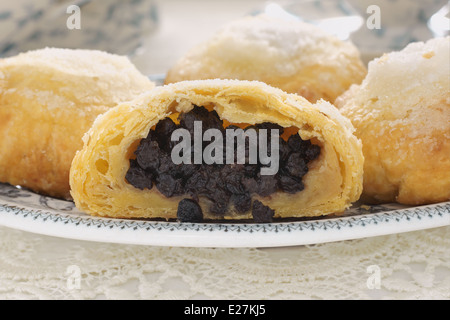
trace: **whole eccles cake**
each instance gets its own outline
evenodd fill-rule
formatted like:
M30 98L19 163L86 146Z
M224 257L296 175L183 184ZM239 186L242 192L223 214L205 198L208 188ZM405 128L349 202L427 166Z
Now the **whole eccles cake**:
M97 116L123 102L134 99L138 95L154 88L154 83L140 73L127 57L94 50L77 50L53 48L46 48L20 54L11 58L0 59L0 182L18 185L39 193L59 198L70 199L69 172L74 155L83 145L82 137L90 128Z
M362 140L365 159L363 200L371 202L389 202L396 201L404 204L417 205L448 201L450 197L450 37L409 44L404 50L387 54L369 64L368 74L361 85L355 85L335 102L343 114L351 120L356 129L356 135Z
M343 41L314 25L296 20L287 20L262 14L255 16L250 16L228 23L209 39L191 49L168 71L166 78L166 83L171 83L188 80L221 79L253 80L260 81L281 89L289 93L296 93L313 102L323 99L332 103L353 84L361 83L367 71L360 57L359 51L350 41Z

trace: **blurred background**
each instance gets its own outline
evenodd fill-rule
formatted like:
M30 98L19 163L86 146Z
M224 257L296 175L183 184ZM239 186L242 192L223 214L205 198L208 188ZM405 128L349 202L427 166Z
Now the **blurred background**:
M385 52L401 49L411 42L450 34L449 0L285 0L273 1L251 0L67 0L15 0L0 2L0 56L5 57L29 50L51 46L56 47L97 49L129 56L141 71L149 75L163 74L189 49L212 36L221 26L230 21L252 14L265 13L291 19L298 19L313 23L345 40L350 39L359 47L366 62Z

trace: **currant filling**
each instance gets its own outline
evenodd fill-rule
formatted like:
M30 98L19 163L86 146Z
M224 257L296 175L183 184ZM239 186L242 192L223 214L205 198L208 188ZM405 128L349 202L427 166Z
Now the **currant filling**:
M202 136L209 129L216 129L225 134L225 129L238 129L233 125L224 126L223 122L215 111L209 111L205 108L196 106L189 112L179 114L177 125L170 117L158 122L146 138L141 141L135 153L136 159L130 160L130 168L126 175L126 180L134 187L142 190L156 187L160 193L169 198L177 196L187 196L191 198L180 201L177 214L179 222L200 222L203 218L203 214L198 203L201 196L207 198L210 202L210 212L220 217L225 216L230 206L234 206L235 211L242 214L251 211L255 222L271 222L275 211L256 200L252 201L252 194L266 197L278 191L294 194L304 189L302 178L308 171L308 163L318 158L320 154L320 147L308 141L303 141L297 133L288 137L282 136L284 131L283 127L269 122L243 128L244 132L251 129L255 131L259 137L263 128L270 145L272 129L278 129L279 134L277 139L278 143L278 169L276 173L271 175L261 174L263 168L269 166L258 159L256 163L250 161L250 143L245 143L245 163L241 164L237 161L230 164L226 160L224 151L222 164L197 164L193 161L189 164L175 164L172 158L172 150L179 143L172 141L172 135L176 129L186 129L193 137L195 133L195 121L201 121ZM192 160L195 156L195 147L191 144L190 149ZM202 142L201 147L204 151L210 142ZM237 142L234 146L234 155L238 155ZM268 146L266 150L270 153L272 149ZM227 150L225 145L222 150Z

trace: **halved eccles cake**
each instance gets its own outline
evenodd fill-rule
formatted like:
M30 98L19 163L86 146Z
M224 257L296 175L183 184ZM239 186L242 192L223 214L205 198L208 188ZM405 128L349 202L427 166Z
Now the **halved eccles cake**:
M130 102L121 104L98 118L85 138L84 148L75 155L71 170L72 195L79 210L93 215L120 218L151 218L176 219L187 222L228 219L252 219L257 222L268 222L275 218L320 216L343 211L359 198L362 188L363 160L361 143L353 134L353 127L348 119L344 118L333 105L322 100L314 104L295 94L290 94L261 82L232 80L186 81L159 87Z

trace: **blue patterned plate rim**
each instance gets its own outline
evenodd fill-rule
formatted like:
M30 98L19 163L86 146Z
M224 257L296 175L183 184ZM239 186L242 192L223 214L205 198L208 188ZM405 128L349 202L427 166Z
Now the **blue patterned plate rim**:
M355 239L420 230L450 225L450 201L426 206L410 207L392 204L374 206L358 205L351 208L341 215L299 220L277 221L267 224L258 224L232 221L228 222L184 223L149 220L115 219L89 216L77 210L71 201L63 201L4 184L0 184L0 225L43 235L82 240L125 244L194 247L274 247L312 244Z

